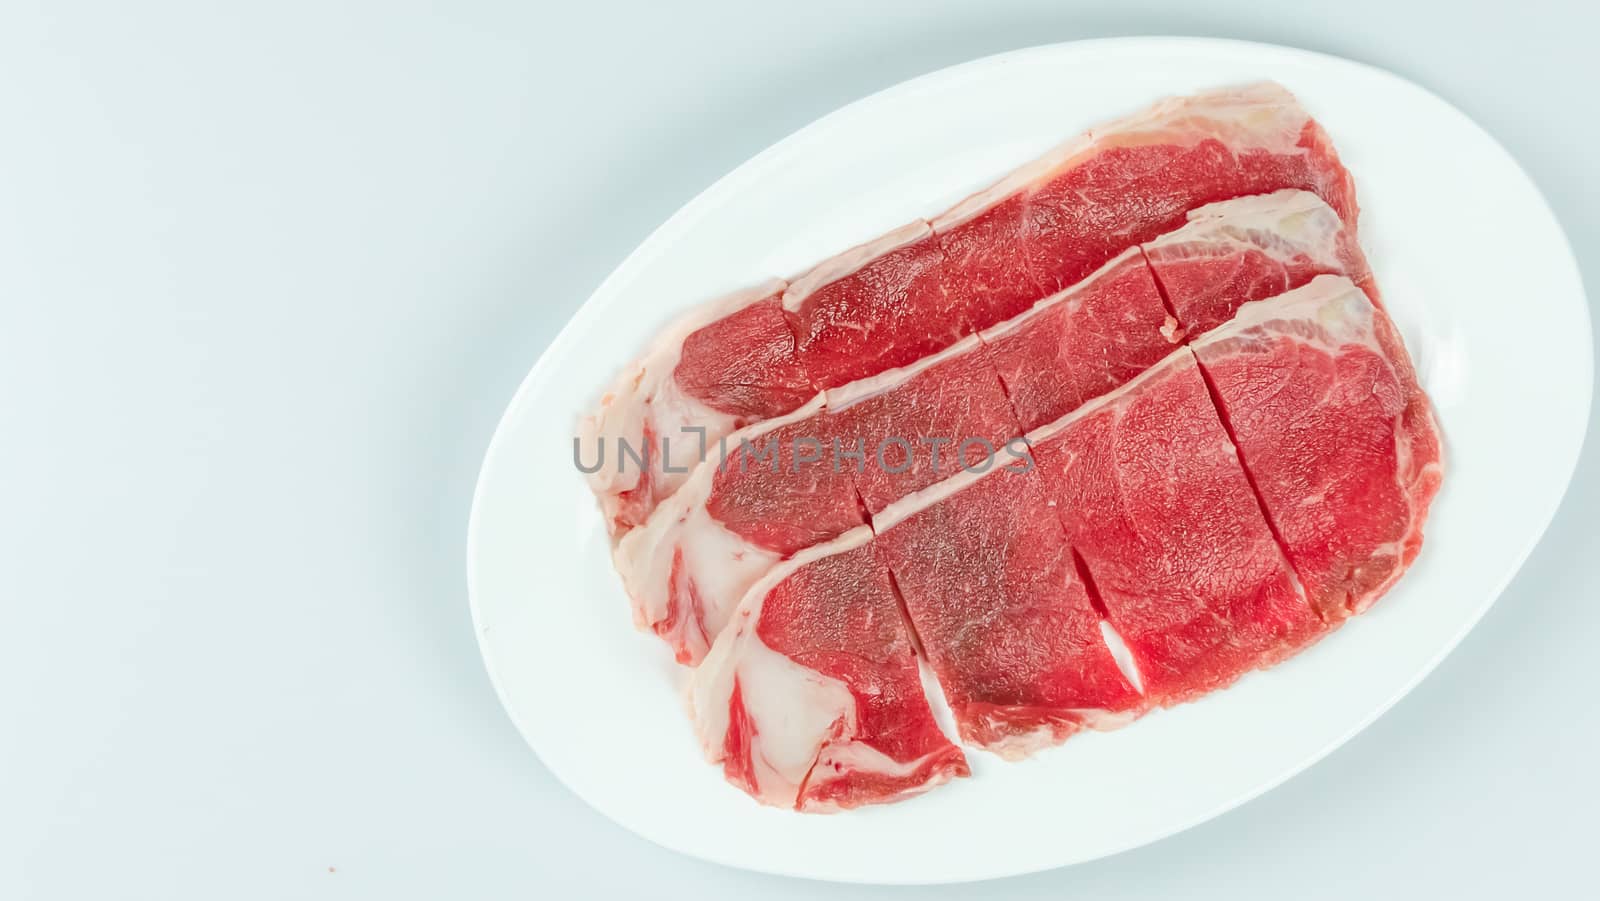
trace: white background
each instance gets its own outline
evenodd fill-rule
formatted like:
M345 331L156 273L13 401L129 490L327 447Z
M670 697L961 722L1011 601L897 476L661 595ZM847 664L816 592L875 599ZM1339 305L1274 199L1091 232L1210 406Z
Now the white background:
M463 534L475 472L498 415L526 370L587 293L658 223L722 173L812 119L862 95L932 69L1017 46L1114 34L1191 33L1288 43L1380 65L1425 84L1475 117L1528 167L1568 231L1592 287L1600 267L1594 19L1550 3L1149 4L716 3L538 8L532 3L150 3L133 6L2 0L0 25L0 898L165 899L647 897L870 897L903 892L818 885L726 870L656 849L597 816L551 778L499 711L478 658L465 606ZM1597 696L1600 451L1591 443L1550 533L1497 606L1437 673L1353 742L1274 792L1191 832L1104 861L985 886L993 896L1305 898L1434 894L1468 898L1592 890L1600 731ZM1463 184L1460 215L1492 215Z

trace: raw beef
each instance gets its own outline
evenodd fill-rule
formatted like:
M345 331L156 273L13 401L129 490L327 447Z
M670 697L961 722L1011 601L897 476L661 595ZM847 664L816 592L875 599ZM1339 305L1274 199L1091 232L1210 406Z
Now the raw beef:
M1021 428L1013 415L1001 382L974 335L916 364L826 391L831 434L857 441L866 458L857 466L847 465L866 510L874 514L907 495L968 468L990 468L993 460L1014 458L1001 450L1013 439L1019 439L1011 450L1021 453Z
M1169 354L1183 335L1198 335L1226 321L1241 304L1279 294L1324 273L1346 274L1371 287L1371 277L1353 234L1331 207L1309 191L1286 190L1207 205L1191 213L1186 225L1137 249L1130 249L1076 285L1049 298L1016 317L979 333L1024 429L1037 428L1122 385Z
M1209 202L1288 187L1316 191L1349 223L1356 215L1353 187L1325 135L1288 92L1274 84L1259 84L1166 100L1135 116L1095 128L931 221L920 220L822 263L790 284L774 282L698 309L666 332L643 358L624 372L579 429L583 447L604 446L612 458L590 477L614 539L645 520L656 505L687 479L682 470L699 447L699 428L711 442L735 429L794 410L820 388L835 387L909 363L1026 310L1032 303L1077 282L1124 250L1182 224L1187 210ZM622 466L620 439L642 457L641 447L655 448L646 466ZM670 456L659 452L663 437L673 446Z
M789 412L803 404L816 393L799 369L779 299L786 283L775 281L729 296L692 311L664 331L641 358L628 367L602 397L598 409L580 420L577 437L579 458L587 466L599 465L587 478L600 503L607 527L614 540L644 522L657 505L686 481L688 472L700 460L702 441L712 444L735 429Z
M722 765L728 779L763 803L809 811L828 811L896 800L970 773L964 755L938 728L923 690L916 656L886 569L865 526L787 560L755 584L693 678L691 692L696 732L709 759Z
M1029 430L1058 419L1088 401L1120 386L1172 352L1176 328L1165 308L1157 286L1137 248L1131 248L1076 286L1057 294L1016 317L980 333L986 352L999 374L1022 429Z
M1084 562L1089 589L1132 654L1144 694L1153 702L1169 706L1225 686L1248 671L1278 662L1322 635L1326 627L1307 602L1271 532L1211 400L1192 353L1181 349L1114 393L1031 435L1040 471L1071 544Z
M1340 218L1337 212L1314 194L1293 189L1207 205L1189 213L1187 225L1146 244L1141 248L1183 331L1196 337L1230 320L1242 303L1269 298L1307 283L1318 274L1347 275L1376 300L1377 289L1352 227Z
M796 358L813 383L821 387L834 387L913 362L953 343L969 332L965 322L963 297L943 289L944 256L927 222L919 220L828 260L796 279L783 296L783 305L795 337Z
M1355 237L1355 190L1325 133L1281 86L1260 83L1165 100L1136 115L1092 129L931 220L918 220L797 275L718 301L679 320L626 372L580 426L579 462L610 452L592 475L638 624L659 634L687 665L696 736L730 781L765 804L824 812L899 799L969 774L966 757L938 726L928 693L937 685L962 740L1007 758L1023 757L1089 728L1115 728L1152 709L1190 701L1297 653L1374 603L1415 559L1442 468L1438 427Z
M1138 114L1094 128L965 201L931 222L950 260L957 261L944 279L946 293L968 297L968 328L981 329L1016 315L1038 299L1072 285L1126 249L1182 225L1189 210L1208 203L1287 188L1300 188L1321 194L1347 222L1355 223L1357 211L1353 183L1322 129L1283 87L1270 82L1166 99Z
M653 630L670 644L680 663L697 664L749 586L780 559L866 523L865 515L958 471L965 465L978 466L1021 434L997 378L973 336L919 362L828 392L795 412L730 435L682 488L618 543L614 558L634 605L636 623Z
M873 519L873 525L916 632L953 712L962 739L1013 759L1063 740L1086 725L1105 729L1128 721L1141 709L1142 700L1121 671L1102 638L1101 621L1087 594L1037 472L1020 462L984 474L964 473L899 502Z
M697 467L687 483L654 511L646 523L623 536L614 549L613 558L631 600L636 626L650 629L668 643L679 663L698 663L750 585L784 557L865 524L850 476L829 466L797 462L796 452L809 459L811 444L796 439L822 440L824 398L820 395L797 411L736 432L712 447L711 456Z
M1113 260L1083 281L1005 322L905 367L832 389L800 411L746 429L711 448L712 462L725 461L716 475L697 475L635 534L623 538L615 562L635 603L636 620L668 640L680 662L697 663L747 587L779 559L866 522L858 506L871 513L982 460L990 452L1124 384L1168 355L1190 321L1205 328L1250 301L1268 297L1323 271L1348 272L1369 279L1364 261L1337 214L1312 193L1290 190L1214 204L1193 212L1188 225ZM1162 274L1183 327L1170 315L1152 271ZM740 452L741 439L759 451L776 439L780 450L762 459ZM810 462L796 461L794 441L809 441Z
M1192 345L1217 396L1246 467L1313 605L1326 620L1336 621L1363 610L1388 589L1417 555L1422 541L1422 524L1442 476L1441 445L1426 396L1422 393L1399 336L1386 315L1348 279L1322 275L1304 287L1270 300L1244 305L1232 321Z

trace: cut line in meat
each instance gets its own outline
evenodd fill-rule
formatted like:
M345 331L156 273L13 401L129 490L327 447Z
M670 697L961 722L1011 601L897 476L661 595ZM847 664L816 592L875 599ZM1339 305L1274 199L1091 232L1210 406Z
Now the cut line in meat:
M1093 581L1092 575L1080 552L1075 549L1070 549L1071 556L1076 574L1084 586L1089 603L1103 622L1108 619L1109 615L1103 599Z
M1304 587L1288 554L1288 546L1278 529L1252 472L1244 451L1239 445L1234 427L1229 417L1228 408L1223 402L1219 389L1204 365L1197 365L1198 371L1221 427L1232 445L1233 451L1238 461L1239 468L1255 499L1260 513L1269 533L1290 563L1290 576L1294 580L1297 592L1304 596ZM1200 364L1197 355L1195 363ZM1189 349L1194 354L1192 345Z

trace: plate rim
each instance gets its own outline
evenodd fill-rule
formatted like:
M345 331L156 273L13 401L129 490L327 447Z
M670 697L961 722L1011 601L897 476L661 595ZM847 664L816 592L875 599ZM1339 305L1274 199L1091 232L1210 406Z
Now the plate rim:
M557 332L512 393L486 447L473 490L466 535L466 575L469 612L481 661L500 705L526 745L564 788L612 823L653 844L688 857L751 872L845 884L892 885L961 884L1049 871L1118 855L1177 835L1244 805L1311 768L1366 729L1412 691L1450 655L1496 603L1548 531L1567 494L1592 428L1594 392L1594 341L1587 293L1569 235L1538 183L1494 135L1444 97L1404 76L1368 63L1298 47L1237 39L1168 35L1133 35L1047 43L997 52L936 69L875 90L834 109L773 142L699 191L640 241L589 294ZM1133 48L1159 49L1163 46L1276 53L1304 61L1356 68L1421 91L1478 134L1504 158L1554 224L1562 242L1556 250L1577 284L1577 314L1583 324L1583 409L1590 412L1561 475L1560 487L1537 529L1530 530L1502 578L1431 657L1413 675L1350 727L1283 771L1207 811L1109 851L1039 865L925 879L849 877L758 865L679 845L641 830L610 813L574 787L566 774L550 764L523 723L494 664L495 654L486 639L478 571L482 509L487 485L515 416L530 392L588 319L598 314L593 302L662 250L657 247L698 219L706 205L773 158L826 128L852 110L892 92L923 89L973 69L1036 56Z

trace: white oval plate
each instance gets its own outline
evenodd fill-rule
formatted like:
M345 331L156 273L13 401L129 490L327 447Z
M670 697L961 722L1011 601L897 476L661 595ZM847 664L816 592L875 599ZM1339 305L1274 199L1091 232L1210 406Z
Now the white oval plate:
M695 198L643 243L597 290L536 364L505 413L481 471L469 533L469 581L476 628L491 677L516 726L557 777L606 816L663 846L729 865L804 877L871 882L942 882L1004 876L1084 861L1150 842L1227 811L1319 760L1400 698L1477 622L1529 553L1555 510L1577 459L1591 398L1592 350L1583 289L1567 241L1537 189L1504 149L1459 111L1414 84L1368 66L1292 49L1217 40L1138 38L1048 46L986 58L909 81L830 114L759 155ZM634 633L597 510L572 462L571 430L581 411L665 321L696 302L775 274L791 274L847 246L945 206L1074 133L1168 95L1263 78L1281 81L1324 124L1357 180L1363 242L1438 413L1447 442L1447 472L1417 565L1375 609L1295 660L1197 703L1154 714L1119 732L1083 735L1026 763L1011 764L972 750L973 777L904 803L824 817L760 808L701 760L685 717L676 669L655 637Z

